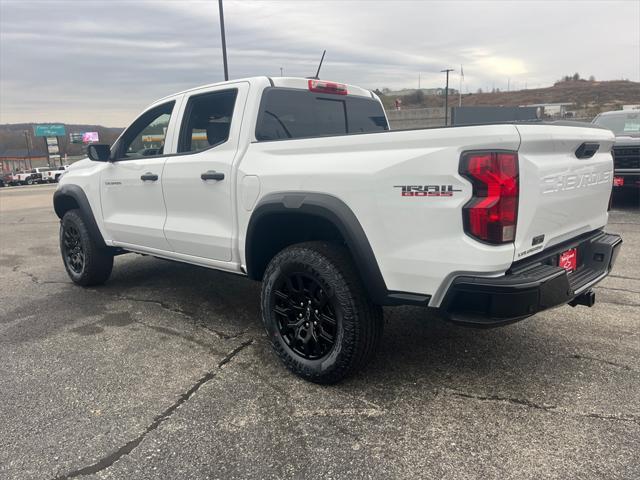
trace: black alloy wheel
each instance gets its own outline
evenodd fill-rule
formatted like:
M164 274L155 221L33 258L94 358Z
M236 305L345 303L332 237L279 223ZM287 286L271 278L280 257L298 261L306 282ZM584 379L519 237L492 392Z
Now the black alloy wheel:
M76 227L70 224L65 226L63 233L63 253L65 262L69 268L76 274L81 275L84 269L85 261L85 255L82 243L82 239L80 233Z
M284 341L294 353L307 360L316 360L324 357L329 354L335 345L339 321L338 310L325 291L318 278L309 272L291 272L281 276L278 282L271 291L273 297L271 303L273 307L272 311L278 322L278 330Z
M66 271L73 282L82 286L91 286L103 284L109 277L112 271L114 254L104 244L100 245L96 236L92 235L79 210L71 209L64 214L61 222L59 238L61 255Z
M353 264L351 256L344 246L321 241L313 241L288 246L275 255L270 261L263 276L261 300L262 319L270 342L274 350L288 369L306 380L318 383L329 384L338 382L366 366L373 357L380 343L383 327L382 308L371 301Z

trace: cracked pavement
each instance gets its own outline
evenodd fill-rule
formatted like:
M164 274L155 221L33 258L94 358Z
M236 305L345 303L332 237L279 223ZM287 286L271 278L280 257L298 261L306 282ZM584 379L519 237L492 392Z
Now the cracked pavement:
M595 307L562 307L500 329L476 330L453 326L416 307L386 308L384 341L379 356L367 370L339 385L328 387L309 384L289 374L270 351L259 318L259 284L240 277L138 255L117 256L111 280L103 287L84 289L72 285L64 271L57 246L58 222L51 205L52 186L4 188L0 194L0 479L292 478L518 478L640 479L640 213L633 199L622 198L611 213L609 230L622 233L625 242L614 272L596 290Z

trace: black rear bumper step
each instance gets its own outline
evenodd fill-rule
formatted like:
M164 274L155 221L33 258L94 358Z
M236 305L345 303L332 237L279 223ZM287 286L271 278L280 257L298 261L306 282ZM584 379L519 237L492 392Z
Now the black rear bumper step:
M505 275L493 278L470 276L461 276L454 279L440 307L444 314L452 321L473 326L489 327L502 325L523 319L546 309L573 302L577 298L576 304L593 303L593 297L589 295L591 286L603 279L609 272L615 262L622 240L619 236L598 231L536 255L532 260L527 259L519 262ZM570 248L577 248L579 265L576 271L569 273L557 265L558 254ZM591 299L578 298L586 294Z

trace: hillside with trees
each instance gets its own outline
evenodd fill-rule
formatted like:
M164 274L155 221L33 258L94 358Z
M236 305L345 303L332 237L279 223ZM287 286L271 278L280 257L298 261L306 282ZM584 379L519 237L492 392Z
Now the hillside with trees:
M568 102L574 104L570 109L577 112L581 116L594 116L602 111L616 110L627 104L640 104L640 83L626 80L598 81L592 78L588 80L580 79L579 75L567 76L550 87L545 88L510 91L503 91L467 93L462 95L462 106L517 106L544 103L561 103ZM444 97L436 95L425 95L421 92L416 92L411 95L402 96L402 108L442 107L444 103ZM381 97L386 108L391 109L396 98L392 92ZM449 96L449 105L458 106L458 94Z

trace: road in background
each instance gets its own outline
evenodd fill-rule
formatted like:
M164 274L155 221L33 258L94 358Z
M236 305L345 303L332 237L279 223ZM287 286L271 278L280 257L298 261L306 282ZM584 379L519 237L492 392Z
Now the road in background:
M579 478L640 479L640 213L629 198L611 212L609 230L623 234L624 244L614 272L596 290L596 304L592 309L561 307L513 325L493 330L472 330L445 323L420 308L386 308L384 343L375 362L358 376L332 388L309 384L288 373L270 350L259 319L259 285L242 277L132 254L117 257L111 279L104 287L84 289L70 284L58 252L58 221L50 205L54 186L0 190L0 478L24 479L69 478L460 478Z

